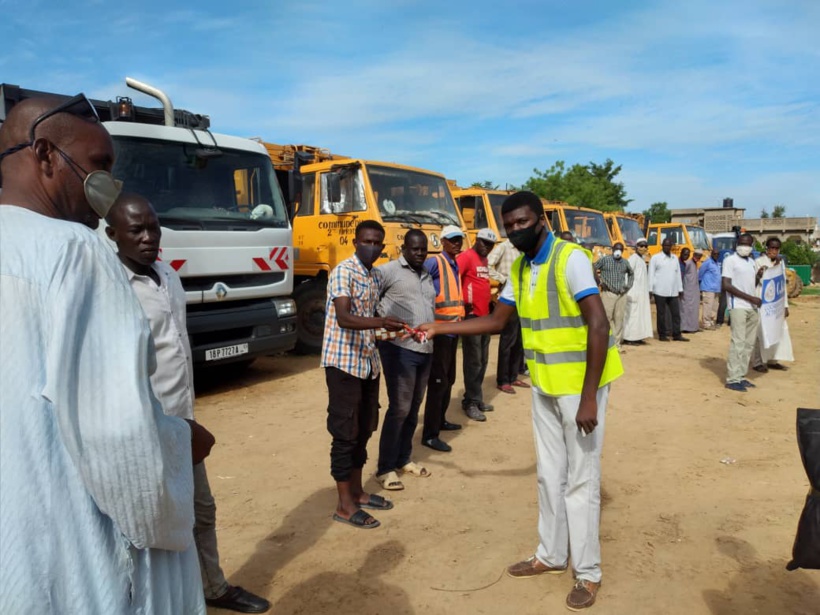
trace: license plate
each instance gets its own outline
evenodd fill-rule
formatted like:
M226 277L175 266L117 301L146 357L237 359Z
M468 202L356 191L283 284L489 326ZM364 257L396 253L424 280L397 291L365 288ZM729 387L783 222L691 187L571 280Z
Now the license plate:
M241 344L206 350L205 357L206 361L218 360L245 354L249 352L248 344L246 342L245 344Z

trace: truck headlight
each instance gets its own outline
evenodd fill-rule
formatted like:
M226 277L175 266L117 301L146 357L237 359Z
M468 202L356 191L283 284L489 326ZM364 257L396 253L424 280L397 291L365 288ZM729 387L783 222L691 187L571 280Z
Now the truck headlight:
M296 302L292 299L284 299L282 300L275 300L274 302L276 306L277 314L278 317L283 317L292 316L296 314Z

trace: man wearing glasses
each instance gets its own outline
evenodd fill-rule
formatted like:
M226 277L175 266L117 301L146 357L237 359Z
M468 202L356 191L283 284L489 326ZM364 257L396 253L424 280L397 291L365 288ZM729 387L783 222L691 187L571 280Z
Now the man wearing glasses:
M27 99L12 108L0 129L0 341L0 512L0 612L129 613L206 613L193 541L193 463L208 455L214 438L196 422L165 416L148 383L154 359L147 322L115 255L93 231L119 194L119 186L110 173L114 160L113 144L90 102L82 94L61 104L56 98Z

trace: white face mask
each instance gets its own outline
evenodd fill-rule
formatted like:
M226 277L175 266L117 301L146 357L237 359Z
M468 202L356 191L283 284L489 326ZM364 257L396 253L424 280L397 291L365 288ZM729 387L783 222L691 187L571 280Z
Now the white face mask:
M620 259L622 256L622 251L620 250L614 250L613 253L613 257L616 259Z
M752 247L744 245L738 245L736 249L736 253L740 256L745 258L751 255L752 251Z
M122 181L114 179L110 172L100 170L96 170L89 173L64 152L55 146L58 153L69 165L72 170L83 183L85 197L92 210L101 218L105 218L122 190ZM86 174L84 178L78 171L77 167Z

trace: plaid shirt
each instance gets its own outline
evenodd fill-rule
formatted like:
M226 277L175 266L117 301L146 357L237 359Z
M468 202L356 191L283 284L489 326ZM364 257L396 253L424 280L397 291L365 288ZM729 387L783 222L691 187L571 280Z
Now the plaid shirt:
M337 321L334 299L341 297L350 297L350 313L356 316L373 317L377 306L379 297L377 281L355 254L340 263L331 271L328 282L326 314L321 362L320 367L334 367L361 379L376 378L380 375L380 364L375 345L374 330L355 330L342 328Z
M621 295L629 291L633 284L634 280L634 273L627 260L623 258L617 259L610 255L605 255L598 260L594 265L594 269L600 272L600 281L603 289L616 294Z
M509 276L513 262L522 253L514 247L509 239L496 245L488 255L489 275L491 280L496 280L501 285L505 284Z

